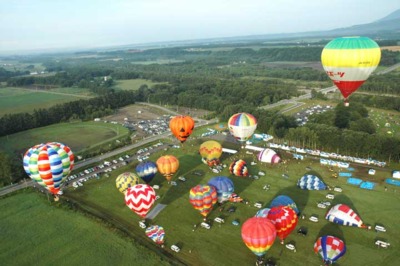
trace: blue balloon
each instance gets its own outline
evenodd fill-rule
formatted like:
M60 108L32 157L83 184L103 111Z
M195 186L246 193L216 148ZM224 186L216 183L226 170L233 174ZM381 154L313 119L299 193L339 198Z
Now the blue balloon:
M299 179L297 184L299 188L303 189L304 190L326 190L327 188L326 184L320 180L317 176L313 175L305 175Z
M223 176L218 176L209 180L208 185L213 186L215 187L217 192L218 202L221 203L225 201L227 201L234 191L234 186L232 180L227 177Z
M153 179L157 172L158 171L157 168L156 164L152 162L142 162L136 167L136 171L138 175L145 183L149 183Z
M300 212L296 204L289 196L285 195L280 195L273 199L270 205L270 208L281 206L288 206L292 208L298 215Z

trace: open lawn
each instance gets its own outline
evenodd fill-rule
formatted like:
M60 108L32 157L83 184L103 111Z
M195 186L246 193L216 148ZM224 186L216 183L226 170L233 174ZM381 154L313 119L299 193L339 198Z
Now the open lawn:
M281 246L277 240L267 254L267 258L272 258L280 265L321 265L321 260L313 251L313 245L318 236L329 234L335 235L344 240L347 246L347 254L339 261L340 265L399 265L400 259L396 254L400 243L400 233L397 214L400 210L398 199L400 190L388 185L388 191L384 190L383 179L390 176L390 170L378 169L376 175L370 177L367 173L368 168L350 165L355 168L354 176L378 183L375 190L369 191L347 184L345 178L332 178L328 168L320 165L318 161L308 159L304 161L289 160L286 165L267 165L259 163L254 166L248 165L251 174L257 174L259 170L264 170L267 174L258 180L234 177L225 169L220 174L214 174L200 160L197 150L203 140L193 139L186 142L181 149L170 148L152 155L149 160L155 161L160 155L171 154L177 156L180 161L180 169L173 179L177 182L177 186L171 186L159 173L151 183L160 185L160 189L155 192L162 197L156 202L168 205L151 223L163 226L166 232L166 247L177 244L181 247L181 252L175 255L189 265L249 265L254 264L256 257L244 244L241 238L241 226L231 225L232 220L239 219L241 224L259 210L252 205L259 200L266 208L277 195L288 195L295 201L301 212L307 215L316 214L320 220L317 224L307 220L299 220L296 230L301 226L307 227L308 234L305 238L293 232L284 242L295 242L297 251L294 253ZM115 221L121 221L131 227L133 231L139 238L146 239L143 230L136 223L141 219L124 205L123 196L115 187L115 178L121 173L127 171L133 172L137 163L131 163L112 172L111 176L89 181L82 187L65 191L64 197L94 209L101 210L100 214L105 213ZM236 193L250 201L249 205L238 203L225 203L223 212L216 207L210 214L209 219L221 216L225 218L225 224L220 225L214 222L211 229L207 230L200 227L194 228L195 224L199 225L203 218L188 202L190 188L198 184L206 184L210 178L218 175L228 176L233 180ZM377 223L382 224L387 228L387 233L377 233L373 230L341 226L328 222L323 218L328 209L317 209L317 202L324 200L328 191L304 191L296 187L297 180L306 173L319 175L329 186L340 185L343 189L342 193L332 192L336 197L331 201L332 205L344 203L350 206L358 213L365 223L373 226ZM233 158L243 158L249 163L255 159L255 155L249 155L244 150L233 156L223 155L222 162L229 165ZM378 249L374 244L376 238L388 239L392 246L387 249ZM237 209L235 213L229 213L225 210L231 205L236 205ZM239 149L238 145L223 143L224 147ZM193 175L194 170L206 172L203 176ZM186 177L186 182L178 182L177 177L182 175ZM272 187L267 192L261 188L267 183ZM281 177L285 172L290 178ZM285 159L290 158L285 154L281 154ZM160 249L154 245L155 250Z
M117 88L125 90L136 90L140 88L140 86L145 85L146 85L149 87L151 87L155 85L156 84L161 84L163 83L153 82L151 80L141 79L129 79L127 80L117 80L116 83L115 88Z
M100 222L89 218L81 213L62 207L56 202L49 202L45 196L28 190L0 200L0 219L1 237L0 260L2 265L112 265L131 265L135 261L140 261L140 265L169 265L158 256L137 243L131 238L116 233L115 229L106 226Z
M120 125L101 122L75 122L73 123L62 123L40 128L38 128L21 132L0 138L0 150L3 150L9 153L24 153L29 148L37 144L53 141L63 143L70 147L75 153L77 153L85 149L91 148L97 145L125 136L129 133L128 129Z
M87 97L88 93L88 90L77 88L62 88L49 90L49 91L19 88L10 87L0 88L0 117L6 114L17 113L24 113L22 112L32 113L34 109L44 108L48 108L55 105L76 100L82 99L82 97Z

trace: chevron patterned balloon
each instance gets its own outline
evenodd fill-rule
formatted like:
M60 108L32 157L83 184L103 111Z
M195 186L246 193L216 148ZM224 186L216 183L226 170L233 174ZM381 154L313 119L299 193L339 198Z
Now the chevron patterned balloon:
M154 203L155 201L156 194L154 190L150 185L144 184L139 184L134 186L127 189L125 196L125 202L128 207L133 211L140 216L144 218Z

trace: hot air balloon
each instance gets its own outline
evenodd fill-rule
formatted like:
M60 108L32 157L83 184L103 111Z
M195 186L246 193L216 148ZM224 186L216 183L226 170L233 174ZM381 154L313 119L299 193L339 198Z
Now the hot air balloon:
M215 187L216 189L219 204L229 200L230 197L234 191L234 185L232 181L232 180L227 177L223 176L218 176L213 178L208 181L208 185L211 186Z
M291 207L298 215L300 213L299 209L298 209L296 204L289 196L285 195L280 195L273 199L270 205L271 208L281 206L287 206Z
M200 214L205 218L209 213L210 212L217 201L217 193L215 187L206 185L198 185L190 189L189 200L190 202L196 210L200 211Z
M247 176L249 175L247 165L245 161L241 159L237 160L234 160L230 165L229 169L230 173L231 173L237 176Z
M324 235L326 236L319 237L315 243L314 246L314 251L315 253L320 255L323 260L325 265L329 265L335 263L338 259L344 255L346 251L346 247L343 241L339 238L332 236L328 235Z
M55 195L60 191L60 187L72 170L74 165L74 156L69 147L61 143L55 142L48 142L50 143L36 145L32 147L24 154L23 161L23 166L25 171L31 179L45 188Z
M166 156L161 156L156 162L157 167L159 172L169 181L173 178L172 177L177 171L179 167L179 162L177 158L175 156L171 155L164 155Z
M165 232L163 226L153 225L146 228L145 233L147 236L157 244L162 245L164 242Z
M362 85L379 64L381 56L381 50L376 42L366 37L343 37L341 38L337 38L329 42L324 48L321 55L321 61L324 69L329 77L341 92L345 100L345 104L348 105L348 97Z
M274 207L269 210L267 217L275 226L277 233L278 236L281 240L282 245L284 240L296 227L298 221L298 217L295 211L291 208L287 206L281 206L277 207Z
M273 244L276 237L276 230L274 225L271 221L266 218L256 217L252 217L245 221L242 227L241 232L242 239L248 248L257 256L259 260L263 257Z
M255 117L253 115L246 113L237 113L230 117L228 121L228 127L230 131L230 132L238 141L243 142L247 141L253 134L256 129L257 125L257 121Z
M128 188L133 186L139 184L139 179L137 175L133 173L127 172L120 174L116 179L116 186L121 193L125 193Z
M327 187L325 183L316 176L314 175L306 174L308 175L305 175L298 180L297 186L302 189L305 190L323 190L327 189Z
M367 228L366 227L360 217L348 206L344 204L338 204L334 206L328 211L328 212L325 217L328 221L338 224L348 226L352 226L356 227Z
M268 163L272 164L276 164L280 162L281 160L281 159L277 153L274 150L267 148L263 150L258 154L258 159L259 161Z
M222 153L222 146L219 142L212 140L210 140L205 142L200 145L199 152L202 158L202 161L205 162L208 166L212 166L217 165L220 163L219 158L221 157Z
M126 190L125 197L125 202L128 207L137 214L141 217L145 218L146 215L154 203L155 202L156 194L154 190L150 185L144 184L138 184L131 187Z
M255 216L256 217L266 218L269 212L270 208L262 208L264 209L260 209L259 212L258 210Z
M171 131L176 138L182 143L186 141L187 139L192 133L193 132L195 123L193 119L189 116L176 116L170 120L169 126Z
M136 166L136 171L139 177L146 183L150 183L156 174L158 170L157 171L157 166L155 163L151 162L143 162Z

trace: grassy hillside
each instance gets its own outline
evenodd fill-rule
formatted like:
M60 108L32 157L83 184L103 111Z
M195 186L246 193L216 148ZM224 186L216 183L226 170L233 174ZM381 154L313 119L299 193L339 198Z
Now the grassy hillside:
M134 240L120 234L116 234L116 231L100 223L81 214L62 207L56 203L47 201L47 198L29 190L0 200L0 221L1 235L0 262L4 265L130 265L135 261L140 261L142 265L169 265L165 261L142 246L137 244Z
M249 167L252 174L256 173L261 169L266 171L267 175L256 180L234 177L225 169L221 174L213 174L205 165L201 164L197 149L200 140L193 140L185 143L183 149L170 149L153 155L150 159L154 161L162 154L173 154L180 159L180 169L176 176L184 175L188 180L183 183L178 181L178 186L170 186L159 173L151 184L158 184L162 187L155 192L162 197L156 202L168 205L151 223L164 226L166 233L166 245L179 244L183 250L176 255L190 265L249 265L255 263L255 255L251 253L243 243L241 237L241 227L232 225L232 220L239 219L241 224L248 218L254 216L258 209L253 206L254 202L261 201L265 207L279 194L289 195L297 204L300 210L307 215L316 214L321 219L317 224L306 220L300 220L297 227L304 226L308 229L308 234L305 238L293 232L285 242L293 241L296 245L298 252L294 253L281 246L278 239L266 255L282 265L320 265L320 259L313 251L313 245L318 236L330 234L343 238L349 250L339 263L343 265L398 265L400 261L396 254L400 234L396 215L400 210L397 202L399 190L392 186L386 192L381 181L391 173L378 168L376 176L368 176L367 172L368 168L356 167L353 176L374 181L378 184L373 192L346 184L345 178L334 179L327 167L321 166L318 161L309 160L301 162L291 161L285 166L256 165ZM136 163L132 163L113 172L111 176L88 182L82 187L66 192L65 197L75 200L83 205L96 210L102 210L98 213L108 213L106 219L111 217L115 222L127 224L137 236L146 240L143 231L136 223L141 219L126 207L123 201L123 196L115 187L115 177L125 171L134 171ZM190 188L198 184L206 184L209 179L217 175L227 175L233 180L236 193L251 201L250 205L236 203L237 211L233 214L225 211L232 203L224 203L225 210L220 212L216 207L209 216L210 220L219 215L225 217L225 224L221 225L214 223L210 230L197 227L193 232L194 224L199 224L202 220L201 216L188 202ZM345 203L350 206L360 215L364 222L373 226L377 223L385 225L388 233L378 233L359 228L341 226L330 223L323 218L328 209L320 209L316 206L318 201L325 200L326 191L306 191L298 189L296 185L298 179L306 173L318 174L329 186L340 185L343 189L342 193L334 193L336 197L331 204ZM388 249L379 249L373 244L376 238L385 238L393 245ZM242 151L236 157L244 158L248 163L254 160L253 156ZM203 170L206 174L202 177L193 175L193 170ZM223 162L228 164L234 159L225 155ZM261 188L266 184L270 184L271 188L268 192ZM289 179L282 178L282 173L288 173ZM309 171L305 167L312 167Z

